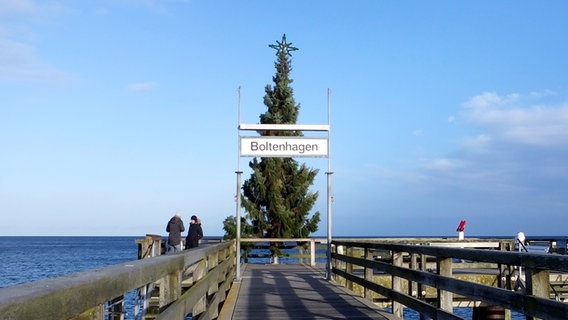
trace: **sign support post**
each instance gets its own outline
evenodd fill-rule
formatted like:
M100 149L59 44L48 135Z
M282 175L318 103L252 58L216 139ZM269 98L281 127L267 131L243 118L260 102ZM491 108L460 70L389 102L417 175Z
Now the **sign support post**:
M328 157L328 171L326 172L327 176L327 247L326 278L327 280L331 280L332 272L331 254L332 250L332 244L331 246L332 238L332 203L333 199L331 177L333 173L331 170L331 158L329 154L330 146L330 130L327 131ZM328 127L330 124L330 101L331 91L328 87L327 97L328 115Z
M240 247L241 229L241 194L240 190L241 182L242 171L236 171L237 178L236 195L236 280L237 282L241 281L240 263L241 257Z

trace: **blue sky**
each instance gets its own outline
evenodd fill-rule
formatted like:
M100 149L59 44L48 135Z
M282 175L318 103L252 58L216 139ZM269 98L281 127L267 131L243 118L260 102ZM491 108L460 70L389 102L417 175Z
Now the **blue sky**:
M128 0L74 1L4 0L0 2L0 180L0 235L124 235L165 234L166 222L179 209L187 220L192 213L202 217L205 235L222 235L222 220L235 213L236 168L244 169L243 179L249 178L248 158L239 159L237 151L239 114L237 87L241 87L240 123L256 123L264 110L263 95L274 74L275 50L268 48L286 33L288 42L299 48L292 56L295 101L301 104L299 124L327 124L327 89L331 90L330 104L333 236L385 236L454 235L460 219L467 220L465 236L513 236L520 231L530 235L566 235L565 217L568 207L568 46L568 4L564 1L276 1ZM317 235L326 235L326 159L297 159L321 170L313 189L321 194L316 206L323 218Z

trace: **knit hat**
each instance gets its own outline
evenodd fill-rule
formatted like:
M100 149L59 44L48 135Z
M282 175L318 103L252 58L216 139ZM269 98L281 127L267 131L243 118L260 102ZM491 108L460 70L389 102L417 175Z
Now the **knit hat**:
M191 220L195 220L197 222L198 219L196 215L192 215L191 218Z

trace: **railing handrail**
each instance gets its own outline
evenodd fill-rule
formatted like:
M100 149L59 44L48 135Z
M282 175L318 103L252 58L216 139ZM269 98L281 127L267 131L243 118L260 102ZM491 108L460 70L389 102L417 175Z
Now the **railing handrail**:
M316 243L327 243L327 239L309 238L241 238L240 241L242 243L267 243L265 242L271 243L302 242L309 243L310 251L309 255L310 259L310 266L316 266ZM303 259L299 259L298 262L300 263Z
M322 242L327 242L327 239L323 238L241 238L240 241L243 242L309 242L313 241L321 243Z
M332 253L332 260L345 263L345 271L337 267L333 267L333 273L345 279L349 282L357 283L367 289L389 298L393 301L393 312L401 315L400 303L431 317L449 319L462 319L452 314L452 293L458 295L521 312L527 315L547 319L568 319L568 304L549 299L549 271L568 271L568 255L544 254L482 249L465 249L433 245L384 243L377 241L335 241L331 242L336 252ZM521 293L454 278L452 272L453 259L460 259L492 263L500 265L519 266L525 270L527 278L527 292ZM433 306L411 295L401 291L401 279L438 289L438 302L440 307ZM353 264L369 270L378 270L392 276L392 289L373 282L372 273L364 272L364 278L353 273ZM411 262L405 267L403 261L405 255L436 257L437 265L435 274L421 266L420 270ZM391 251L391 259L377 261L369 258L368 249L374 249ZM358 248L365 249L364 258L349 256L349 251ZM339 247L350 248L345 255L337 252Z
M178 272L182 272L186 268L197 263L218 252L234 246L234 242L226 242L207 246L176 254L158 256L150 259L144 259L127 262L94 270L85 271L68 275L26 283L0 289L0 313L3 319L28 319L40 317L46 319L70 319L90 309L95 308L121 295Z
M557 271L568 272L568 255L545 254L514 251L506 251L479 249L474 249L470 248L466 249L431 245L415 245L387 243L357 242L357 247L364 248L379 249L400 252L413 253L441 257L450 257L458 259L487 262L508 265L519 266L536 269L545 269ZM344 241L332 241L336 245L346 245L353 246L354 242Z

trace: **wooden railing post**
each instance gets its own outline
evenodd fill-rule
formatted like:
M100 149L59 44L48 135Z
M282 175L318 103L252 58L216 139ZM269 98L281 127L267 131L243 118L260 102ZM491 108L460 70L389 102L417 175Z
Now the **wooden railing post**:
M194 281L197 282L204 277L207 273L207 262L204 260L199 263L198 264L193 273ZM197 317L198 319L198 315L206 311L207 303L207 297L205 294L204 296L200 298L198 302L194 305L192 312L193 317Z
M79 316L72 318L72 320L104 320L105 318L105 306L101 304L94 308L88 310L79 315Z
M220 256L220 252L218 251L208 257L207 270L208 273L219 265ZM215 281L211 281L208 290L206 300L210 297L219 292L219 284L220 280L218 277ZM218 315L218 305L210 306L208 307L215 309L209 312L209 313L212 318L216 318Z
M550 271L541 269L530 269L526 268L526 286L527 294L548 299L550 294ZM528 320L535 320L540 318L528 316L525 318Z
M418 296L418 286L417 282L411 281L409 281L408 288L408 294L413 297L417 298ZM410 255L410 266L409 266L411 270L417 270L419 269L418 256L415 252Z
M176 271L169 274L165 277L159 280L159 307L161 308L165 306L178 299L181 295L181 271Z
M109 307L107 308L108 316L108 320L124 320L124 295L122 295L109 301Z
M161 249L162 241L161 236L155 235L147 234L144 239L136 240L136 242L138 245L138 259L143 259L161 255Z
M219 262L219 252L215 252L215 253L209 256L207 260L208 262L207 268L208 272L218 266ZM212 282L208 290L208 295L212 295L218 291L219 287L219 283L218 281L216 282Z
M373 268L371 268L365 267L364 272L364 279L371 282L373 281ZM372 290L371 290L367 287L365 287L364 292L364 297L370 301L373 301L372 294ZM364 252L365 259L370 260L374 259L373 258L373 251L365 247Z
M446 311L453 312L453 296L452 292L437 289L439 308ZM440 258L440 256L437 260L437 266L438 274L445 277L452 277L452 258Z
M346 263L345 269L346 273L351 274L353 274L353 264L351 263ZM346 288L352 291L353 291L353 283L351 280L347 280L346 278ZM352 248L351 246L347 248L346 253L347 256L352 257L354 252L353 247Z
M310 242L310 265L313 267L317 266L316 265L316 256L315 243L315 239L311 239Z
M417 285L418 291L417 293L419 298L423 300L426 300L426 289L424 284L420 283ZM421 272L422 271L426 271L427 269L427 256L423 254L420 254L419 257L420 262L419 263Z
M339 254L339 250L340 246L333 244L328 244L328 247L330 247L332 252L338 254ZM338 260L332 260L330 264L330 262L327 262L328 265L331 265L332 269L335 268L339 268L339 264ZM332 270L329 271L328 279L331 280L333 280L332 279L337 281L337 277L334 275ZM327 258L331 259L331 255Z
M401 319L403 318L403 304L402 304L394 300L392 302L392 311L395 316ZM392 264L397 267L402 267L403 263L403 252L396 252L392 251ZM392 276L392 290L398 292L402 292L402 280L400 277Z

